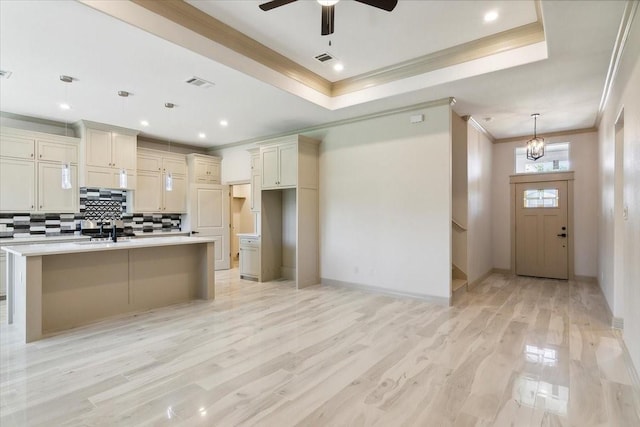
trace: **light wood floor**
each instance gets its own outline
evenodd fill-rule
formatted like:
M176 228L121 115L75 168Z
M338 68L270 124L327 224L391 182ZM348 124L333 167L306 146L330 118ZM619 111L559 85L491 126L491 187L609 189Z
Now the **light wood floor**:
M64 333L27 345L19 343L4 319L0 331L0 423L1 427L30 425L63 426L213 425L306 426L640 426L639 410L624 361L621 339L611 328L604 299L596 285L493 275L477 288L460 297L455 307L447 308L412 299L397 298L322 285L296 292L290 282L258 283L240 280L235 269L217 277L217 300L200 302L114 319Z

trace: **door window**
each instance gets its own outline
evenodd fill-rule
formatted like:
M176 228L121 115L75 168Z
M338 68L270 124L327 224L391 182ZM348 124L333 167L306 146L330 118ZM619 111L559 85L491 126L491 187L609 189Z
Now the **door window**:
M559 190L556 188L548 188L546 189L528 189L523 191L523 208L557 208L559 200Z

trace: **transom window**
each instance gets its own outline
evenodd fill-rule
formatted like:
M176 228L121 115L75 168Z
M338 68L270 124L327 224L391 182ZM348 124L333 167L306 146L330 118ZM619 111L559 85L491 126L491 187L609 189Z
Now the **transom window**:
M527 173L541 173L563 171L569 170L569 142L561 143L547 144L545 147L545 155L536 161L527 159L526 154L526 147L519 147L515 149L515 158L516 174Z

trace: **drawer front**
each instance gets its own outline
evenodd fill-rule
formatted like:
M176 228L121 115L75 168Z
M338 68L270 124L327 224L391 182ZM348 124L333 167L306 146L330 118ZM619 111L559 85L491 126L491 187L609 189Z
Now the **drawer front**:
M240 244L243 245L258 246L259 244L259 240L255 239L246 238L242 238L241 240L240 238Z

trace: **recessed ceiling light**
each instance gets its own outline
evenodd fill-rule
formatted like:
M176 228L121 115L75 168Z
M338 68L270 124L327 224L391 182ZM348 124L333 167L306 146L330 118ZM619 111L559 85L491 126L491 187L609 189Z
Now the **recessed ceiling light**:
M484 16L484 21L487 22L491 22L495 21L498 17L499 16L497 11L489 11L491 12L487 12Z
M147 127L145 126L149 126L149 122L145 120L142 120L140 123L141 125Z
M65 103L61 103L60 105L59 103L59 107L64 110L68 110L72 108L71 107L69 104Z
M333 69L337 72L343 71L344 69L344 65L341 63L336 63L335 65L334 63Z
M206 134L202 132L201 131L198 135L198 137L202 139L206 138Z
M219 125L225 127L228 126L228 121L223 119L223 121L222 119L219 123L221 124Z

